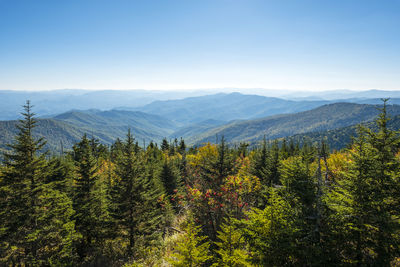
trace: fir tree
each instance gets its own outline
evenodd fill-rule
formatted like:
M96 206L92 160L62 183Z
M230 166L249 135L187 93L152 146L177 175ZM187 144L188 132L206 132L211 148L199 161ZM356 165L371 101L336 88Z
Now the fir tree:
M174 190L177 189L177 178L172 169L167 159L164 159L160 174L160 179L163 184L166 193L170 196L174 195Z
M165 138L162 140L161 149L164 153L165 152L169 150L170 148L170 146L166 138Z
M399 249L397 245L399 241L398 233L400 225L396 217L399 216L398 203L399 182L397 177L400 163L395 154L400 140L397 133L387 128L386 102L385 101L382 111L376 122L378 126L377 132L361 127L359 131L359 137L355 141L353 147L350 151L351 159L344 179L337 182L330 196L330 206L338 215L332 215L332 222L336 225L337 237L342 241L340 245L341 253L345 260L358 265L389 266L391 261L398 255Z
M45 158L45 154L39 154L45 143L43 139L35 140L32 134L37 122L31 110L32 106L28 100L23 114L24 119L20 120L18 127L19 132L16 137L15 141L11 146L12 152L4 155L6 167L3 171L0 181L1 209L0 215L1 225L0 231L2 259L6 265L44 265L73 262L74 254L72 243L74 239L74 224L71 218L73 212L70 200L66 194L58 191L55 182L50 181L49 176L50 170Z
M268 204L264 210L254 209L248 213L248 219L244 219L240 221L239 229L249 246L251 254L250 261L257 266L278 266L295 265L297 251L295 238L297 234L298 230L296 226L296 210L292 208L288 201L281 197L274 188L269 193Z
M230 217L227 217L226 221L221 225L221 229L218 233L218 242L215 242L217 248L215 252L218 256L213 266L243 267L247 266L251 266L249 253L246 248L246 244L244 239L241 233Z
M115 236L127 241L127 255L132 257L137 241L146 242L154 238L160 225L160 213L157 202L157 199L160 195L159 189L155 186L152 173L147 170L143 154L135 151L136 148L133 137L129 130L126 140L123 144L123 150L116 162L116 168L115 172L116 176L111 194L112 200L111 213L114 223L114 230Z
M183 139L181 137L178 147L178 151L181 155L185 154L186 150L186 145Z
M81 236L78 246L78 252L82 261L88 261L93 259L99 251L96 250L99 248L103 238L103 228L105 220L105 211L103 206L104 198L98 184L99 175L98 174L98 163L96 159L93 155L93 148L91 147L90 140L84 135L81 141L73 147L74 151L74 160L76 168L76 173L74 177L73 202L74 209L76 213L74 217L76 224L76 230Z
M210 244L205 236L200 236L200 227L195 225L191 219L184 228L184 232L181 236L174 248L174 252L169 260L172 266L179 267L194 267L203 266L207 261L211 259L209 250Z

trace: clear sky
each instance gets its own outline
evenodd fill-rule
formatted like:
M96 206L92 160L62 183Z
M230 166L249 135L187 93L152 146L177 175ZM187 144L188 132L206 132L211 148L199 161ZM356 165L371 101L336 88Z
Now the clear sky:
M99 89L190 89L231 87L306 90L355 89L400 89L400 0L274 0L107 0L0 0L0 89L39 90L70 88Z

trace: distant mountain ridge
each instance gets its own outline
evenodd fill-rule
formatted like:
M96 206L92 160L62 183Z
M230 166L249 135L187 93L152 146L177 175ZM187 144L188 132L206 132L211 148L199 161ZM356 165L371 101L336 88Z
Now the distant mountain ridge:
M205 96L211 96L217 94L222 91L221 95L230 95L234 92L231 98L240 97L242 102L238 101L234 102L227 97L226 107L229 107L229 103L237 103L237 109L230 108L232 116L223 113L221 109L213 109L222 115L220 119L211 117L194 119L190 122L199 122L208 119L227 120L256 118L275 114L292 112L297 112L316 107L312 102L319 101L324 104L342 101L360 103L364 100L373 98L378 100L383 97L400 98L400 91L389 91L375 90L361 91L339 90L316 92L307 91L303 92L275 90L228 88L222 89L203 89L186 91L182 90L171 91L153 90L89 90L73 89L42 91L22 91L0 90L0 120L12 120L20 117L21 106L29 99L35 107L34 110L40 117L58 114L74 109L85 110L90 109L111 110L109 109L129 110L133 109L146 112L146 106L156 101L175 100L187 99L186 104L194 100L193 98ZM286 112L279 104L283 101L295 101L297 102L292 109L293 102L287 102L290 111ZM243 108L243 103L247 103L249 109L253 108L254 116L249 116ZM271 111L258 105L263 103L275 106L275 110L271 107ZM185 107L181 107L182 112L189 110ZM271 98L269 102L262 98ZM197 115L192 112L191 115ZM305 107L301 107L304 103ZM196 110L203 111L197 108Z
M145 90L73 90L68 89L64 90L40 91L22 91L0 90L0 98L1 102L0 109L0 120L11 120L19 118L22 105L25 104L26 100L30 100L34 107L35 112L40 116L46 116L63 113L75 109L83 110L92 109L108 110L123 106L134 107L138 107L152 102L158 100L179 99L191 96L205 95L208 92L200 91L167 91Z
M187 98L180 100L156 101L149 104L132 110L139 110L148 113L159 115L178 122L185 123L197 123L209 119L224 121L238 120L258 118L285 113L292 113L311 109L329 103L328 101L296 101L286 100L278 98L255 95L245 95L238 93L232 93L228 94L222 93L218 94Z

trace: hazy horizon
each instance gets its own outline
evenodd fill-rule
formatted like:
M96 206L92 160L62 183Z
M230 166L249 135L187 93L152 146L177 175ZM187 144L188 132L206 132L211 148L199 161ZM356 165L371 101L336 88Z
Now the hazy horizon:
M220 93L229 92L235 92L246 93L247 90L250 93L255 91L260 92L299 92L310 92L308 93L317 92L315 93L324 92L337 92L341 91L358 92L363 92L375 90L380 91L400 91L400 89L379 89L375 88L361 89L349 89L345 88L331 89L322 89L318 90L312 89L279 89L257 88L248 88L226 87L221 88L178 88L174 89L172 88L168 89L162 88L148 89L140 88L126 89L104 88L93 88L89 89L85 88L66 88L44 89L0 89L0 91L5 91L28 92L39 92L62 91L134 91L173 92L197 92L201 91L208 92L222 92Z

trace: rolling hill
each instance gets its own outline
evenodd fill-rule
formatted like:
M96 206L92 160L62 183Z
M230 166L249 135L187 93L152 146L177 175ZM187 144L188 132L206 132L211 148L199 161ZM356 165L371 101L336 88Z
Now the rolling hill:
M60 151L62 146L66 149L70 149L74 143L80 140L85 133L90 137L94 137L104 144L111 144L118 138L125 138L128 129L131 129L132 133L139 142L154 140L158 142L163 138L174 132L179 125L162 117L141 112L123 111L113 110L109 111L89 110L87 111L71 111L49 118L38 120L38 126L34 130L34 137L45 137L47 141L46 149L53 151ZM17 131L16 126L17 121L0 121L0 148L4 150L7 149L6 145L12 142Z
M363 122L372 121L379 113L378 106L374 105L347 103L336 103L322 106L312 110L291 114L287 114L272 116L260 119L234 122L213 129L204 134L188 139L188 143L200 144L206 142L214 142L217 136L224 136L228 142L242 142L240 141L254 142L262 139L264 135L269 139L274 139L282 137L305 133L325 131L348 126ZM394 115L400 114L400 105L389 105L388 110L389 114Z
M305 139L315 144L324 139L332 150L339 150L344 148L352 142L352 138L358 135L357 131L359 124L349 126L330 130L317 132L313 132L295 135L288 138L295 140L293 141L302 143ZM396 131L400 130L400 116L398 115L390 119L388 123L388 128ZM365 126L374 130L377 128L376 123L374 122L368 122L366 123L361 123Z

